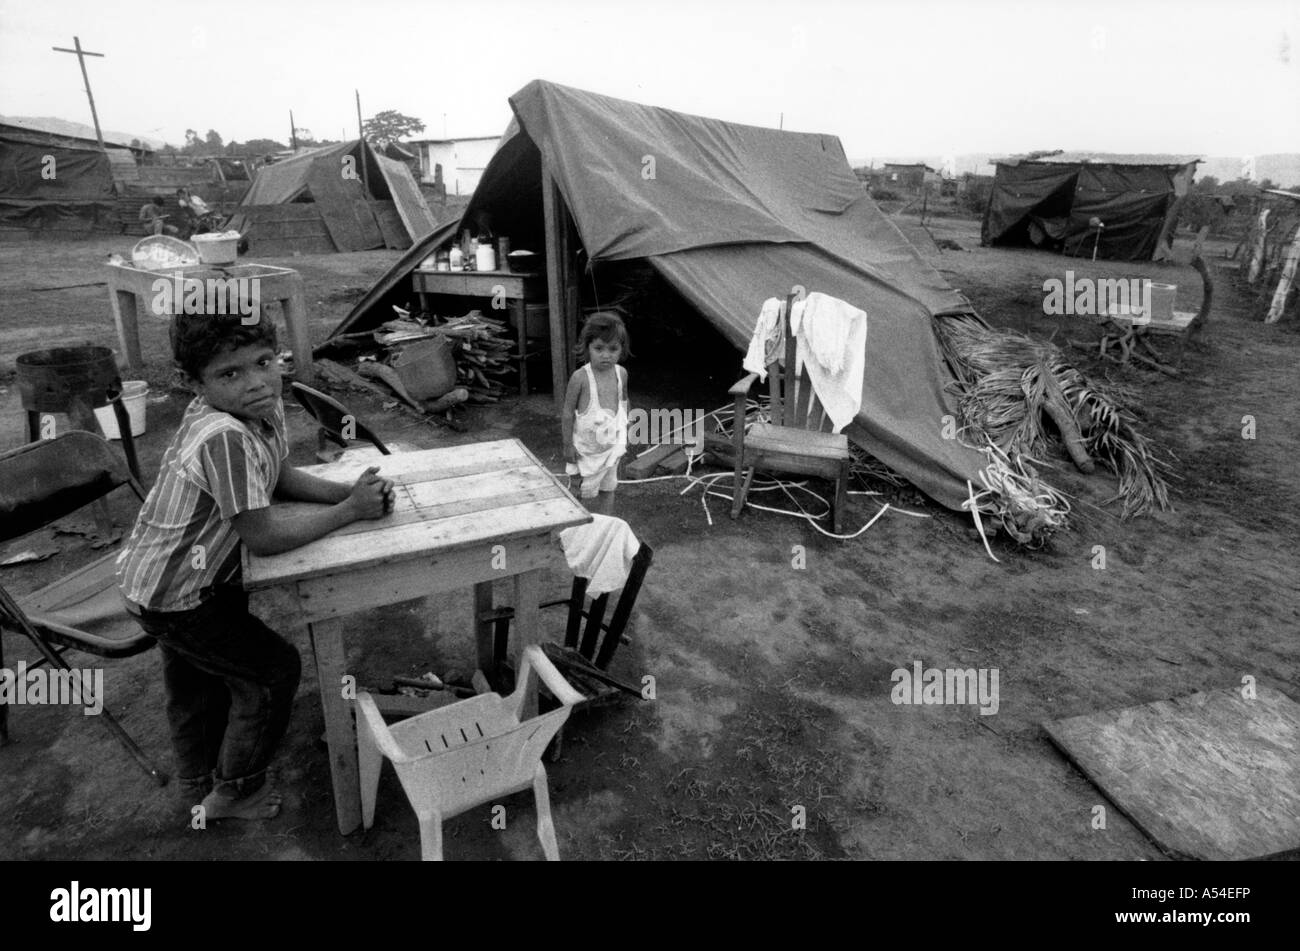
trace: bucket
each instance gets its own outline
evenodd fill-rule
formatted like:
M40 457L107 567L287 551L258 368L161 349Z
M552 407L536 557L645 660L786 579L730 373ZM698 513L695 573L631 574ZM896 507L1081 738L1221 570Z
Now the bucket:
M1150 309L1151 320L1157 322L1170 322L1173 318L1174 308L1177 286L1173 284L1151 282L1149 291Z
M420 341L404 347L392 357L390 364L411 396L417 400L435 399L444 395L454 387L456 382L456 366L451 343L447 338L442 336Z
M127 411L130 422L131 434L134 438L143 435L146 431L146 399L148 392L148 384L144 381L123 381L122 402ZM95 407L94 414L107 439L116 440L121 438L113 406Z
M113 352L108 347L85 345L54 348L23 353L16 358L16 378L22 405L25 410L44 413L67 413L74 399L82 399L90 407L106 404L108 393L115 388L119 375Z
M202 234L191 236L190 241L197 250L202 263L212 265L219 265L235 263L237 259L237 248L239 236L236 232L228 232L223 234Z

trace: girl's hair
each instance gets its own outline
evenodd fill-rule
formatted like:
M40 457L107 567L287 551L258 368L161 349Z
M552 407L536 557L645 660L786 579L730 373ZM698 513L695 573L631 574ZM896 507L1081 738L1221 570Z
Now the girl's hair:
M606 342L618 342L622 348L621 359L631 356L629 335L623 320L617 313L610 311L599 311L589 315L581 330L575 350L576 355L580 358L586 357L590 343L595 340Z
M174 359L181 370L194 380L201 380L203 371L216 356L248 345L262 344L276 350L276 334L274 322L260 314L258 320L250 325L244 325L240 315L177 314L173 319L170 335Z

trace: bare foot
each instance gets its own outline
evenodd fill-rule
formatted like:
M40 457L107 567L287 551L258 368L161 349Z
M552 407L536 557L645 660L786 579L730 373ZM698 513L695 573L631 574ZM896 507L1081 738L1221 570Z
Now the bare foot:
M202 803L207 819L230 819L253 820L271 819L278 815L282 799L281 794L273 789L270 784L266 784L250 795L241 799L231 799L215 790L205 797Z

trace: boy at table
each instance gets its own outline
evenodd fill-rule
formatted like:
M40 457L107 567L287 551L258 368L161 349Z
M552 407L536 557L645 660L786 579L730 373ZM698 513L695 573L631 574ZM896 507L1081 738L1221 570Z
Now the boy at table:
M286 729L301 672L297 649L248 611L248 597L240 587L241 543L258 555L276 554L304 545L356 520L381 518L392 507L393 485L370 468L351 486L320 479L284 464L288 449L273 322L261 320L245 327L240 316L194 315L175 316L171 329L172 355L197 395L188 406L162 460L158 478L117 561L119 589L142 629L156 638L161 653L167 715L185 804L202 802L205 818L264 819L277 815L282 797L266 782L266 769ZM305 514L290 515L272 504L272 497L321 504Z

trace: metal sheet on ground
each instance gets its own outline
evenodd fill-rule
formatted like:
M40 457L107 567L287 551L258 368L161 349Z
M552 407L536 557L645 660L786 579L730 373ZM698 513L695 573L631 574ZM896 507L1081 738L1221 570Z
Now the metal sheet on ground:
M1244 860L1274 856L1300 849L1300 705L1276 690L1259 686L1254 699L1245 699L1237 687L1053 721L1043 724L1050 738L1107 797L1163 850L1174 857L1213 860Z

